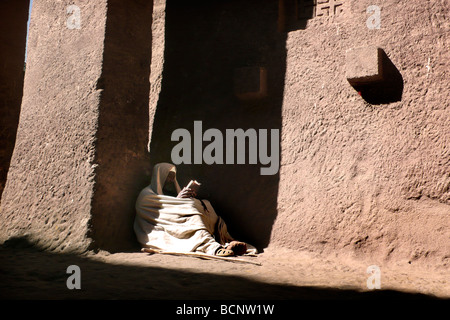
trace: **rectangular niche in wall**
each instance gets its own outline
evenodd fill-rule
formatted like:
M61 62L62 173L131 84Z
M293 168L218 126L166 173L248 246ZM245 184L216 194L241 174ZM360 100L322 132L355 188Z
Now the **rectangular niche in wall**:
M242 67L234 70L234 90L236 97L242 100L246 100L264 98L267 94L267 70L263 67Z
M346 50L346 76L347 80L366 102L373 104L384 104L401 101L403 89L403 78L399 71L387 55L383 49L375 46L365 46L363 47L353 48Z

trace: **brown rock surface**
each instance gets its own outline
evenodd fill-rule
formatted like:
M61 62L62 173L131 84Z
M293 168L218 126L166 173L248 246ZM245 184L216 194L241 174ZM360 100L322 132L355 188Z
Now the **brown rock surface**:
M132 226L135 199L140 189L146 185L149 174L148 146L149 80L150 74L152 3L111 1L79 2L80 28L70 28L68 22L74 23L66 10L73 1L36 1L33 5L30 28L28 63L17 140L2 201L1 213L2 228L0 239L5 240L12 236L27 235L43 247L50 249L84 251L89 248L101 247L110 250L128 249L136 244Z
M278 192L278 214L272 230L271 243L298 250L303 249L326 253L349 254L359 258L380 263L384 261L408 261L448 267L450 248L450 155L450 128L449 61L449 1L422 2L418 1L385 1L379 4L381 11L381 30L371 30L366 27L366 8L374 3L370 1L346 1L342 15L309 20L306 29L289 32L287 43L287 67L283 101L280 181ZM345 77L345 50L358 46L377 46L383 48L403 77L404 86L402 100L389 104L371 105L364 101L348 83Z
M34 1L31 16L27 66L22 104L15 148L1 204L1 219L2 229L0 237L3 240L15 235L29 234L44 247L75 250L88 247L90 241L86 237L88 231L95 180L94 164L95 150L95 134L98 123L98 106L102 92L96 86L102 70L103 48L103 38L105 33L106 1L86 2L82 5L82 29L69 29L66 25L67 19L66 8L70 1L55 2L51 1Z

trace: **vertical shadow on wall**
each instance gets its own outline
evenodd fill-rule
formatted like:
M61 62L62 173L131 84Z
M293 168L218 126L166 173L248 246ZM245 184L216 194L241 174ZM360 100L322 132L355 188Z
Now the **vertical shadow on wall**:
M286 65L286 34L279 31L279 1L212 1L198 0L192 1L168 0L166 5L165 60L161 91L154 121L151 143L151 160L153 165L159 162L172 162L171 150L179 142L171 141L171 133L178 128L188 129L194 142L193 124L197 120L202 121L203 132L210 128L217 128L223 133L225 150L225 129L279 129L281 135L283 90ZM178 181L182 187L191 179L196 179L203 184L199 197L209 199L219 215L223 217L234 237L253 244L261 249L268 245L273 224L277 214L277 201L279 173L264 176L260 174L261 163L249 165L246 157L246 164L178 164ZM239 100L234 94L233 72L246 67L264 67L267 71L267 96L250 100ZM203 142L203 149L211 142Z
M29 9L29 0L3 0L0 4L0 10L2 17L0 20L0 199L5 186L11 158L13 153L18 125L23 92L24 68L24 61L26 44L27 24Z
M302 29L306 28L308 20L312 18L315 14L316 0L279 0L280 12L280 24L279 28L283 31L293 31Z
M95 186L90 231L90 236L93 240L93 247L111 251L128 250L137 244L133 229L133 221L135 214L135 201L140 191L147 183L150 175L148 150L149 110L149 82L151 55L151 29L153 5L152 1L138 0L108 0L108 6L102 75L97 84L97 89L102 90L99 112L96 152Z

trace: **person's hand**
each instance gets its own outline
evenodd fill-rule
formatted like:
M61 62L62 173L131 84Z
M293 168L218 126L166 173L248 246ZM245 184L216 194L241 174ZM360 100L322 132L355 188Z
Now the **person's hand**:
M191 198L196 196L196 192L189 188L185 187L180 191L180 192L177 197L178 198Z
M238 241L231 241L231 242L227 247L226 249L234 250L232 251L237 255L241 255L245 254L247 250L247 246L246 243Z

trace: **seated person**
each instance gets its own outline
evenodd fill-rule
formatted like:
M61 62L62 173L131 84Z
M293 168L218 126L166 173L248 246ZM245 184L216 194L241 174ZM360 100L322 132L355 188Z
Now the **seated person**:
M196 199L195 191L186 187L181 190L176 178L176 167L168 163L158 163L154 168L150 185L142 190L136 202L136 217L134 223L134 229L139 243L144 247L163 251L180 252L198 252L220 256L230 256L256 252L255 248L243 242L236 241L229 235L225 222L216 214L209 201Z

